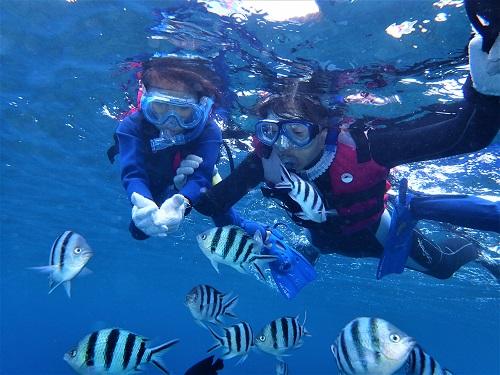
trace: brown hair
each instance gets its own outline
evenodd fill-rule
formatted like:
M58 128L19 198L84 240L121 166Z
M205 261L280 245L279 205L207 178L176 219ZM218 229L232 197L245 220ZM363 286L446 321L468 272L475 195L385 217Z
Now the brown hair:
M222 98L221 85L221 79L210 67L207 61L199 58L188 59L175 57L166 57L162 58L154 58L143 63L141 80L147 90L150 86L154 86L157 79L171 79L181 81L190 86L197 95L199 99L204 96L211 97L216 103L220 103Z
M264 118L271 112L282 118L289 119L300 118L305 119L324 127L328 127L330 123L331 111L323 105L318 97L307 95L297 94L292 96L288 95L270 95L261 100L254 108L254 113L258 116Z

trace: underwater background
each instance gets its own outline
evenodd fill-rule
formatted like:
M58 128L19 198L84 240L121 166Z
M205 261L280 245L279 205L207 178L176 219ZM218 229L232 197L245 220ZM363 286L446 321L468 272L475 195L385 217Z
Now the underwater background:
M122 1L2 0L0 16L1 95L0 232L0 374L72 374L72 370L61 357L91 330L118 326L150 338L155 345L177 337L182 341L162 357L170 371L178 375L203 357L214 341L209 332L196 325L184 303L185 294L201 282L240 296L235 313L257 331L268 322L284 315L307 317L306 327L312 336L287 360L291 374L337 374L337 369L329 348L342 328L355 317L374 316L388 320L413 337L442 365L459 374L500 374L500 296L498 283L484 270L472 263L448 280L438 280L410 271L375 281L377 261L350 259L334 255L321 257L317 265L319 277L293 300L286 300L275 289L225 266L218 275L197 246L195 235L213 226L210 220L192 211L176 235L139 242L129 235L130 206L120 182L118 164L110 164L106 155L119 116L134 100L136 81L122 66L133 57L157 53L192 53L210 58L224 56L230 88L239 94L239 106L252 105L257 91L273 88L273 77L301 77L320 66L333 77L344 71L352 81L343 85L343 95L365 89L385 99L398 95L398 101L388 99L385 106L351 105L347 114L356 117L391 118L417 112L428 105L453 103L461 98L460 87L467 73L464 52L471 30L461 1L317 1L318 9L305 20L281 20L251 9L251 2ZM428 192L470 193L499 197L499 138L479 153L401 167L395 173L409 178L411 187ZM52 242L67 229L83 234L96 254L88 264L93 273L73 280L71 300L60 287L48 296L46 276L27 267L46 265ZM250 193L236 206L246 217L268 223L291 221L274 202L263 199L258 189ZM275 358L253 350L246 361L235 368L236 359L226 360L224 374L274 374ZM498 255L499 235L466 231ZM248 134L230 142L237 162L241 161L247 151ZM390 36L387 26L416 21L401 37ZM248 130L244 115L234 113L232 125ZM290 241L304 241L304 236L298 227L291 225ZM223 177L230 172L225 158L220 167ZM145 373L160 373L155 367L144 366ZM283 4L275 14L286 17ZM376 85L381 74L387 85Z

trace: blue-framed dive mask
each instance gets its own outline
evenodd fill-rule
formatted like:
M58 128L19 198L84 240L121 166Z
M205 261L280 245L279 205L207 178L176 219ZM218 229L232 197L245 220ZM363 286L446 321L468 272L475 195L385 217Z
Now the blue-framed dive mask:
M181 98L171 95L168 91L155 88L147 91L141 98L141 110L147 120L160 130L160 137L150 140L151 147L154 152L173 146L186 144L197 138L201 133L210 114L213 104L213 100L208 97L202 97L198 103L194 98ZM179 128L183 130L180 132L174 132Z
M309 121L300 119L281 120L265 119L258 122L255 127L257 137L264 145L271 146L275 144L281 136L285 137L292 145L299 148L303 148L308 146L320 131L320 126Z
M141 109L146 119L160 130L167 128L173 129L177 126L183 129L192 129L201 123L203 119L210 110L212 102L208 107L206 97L202 98L199 103L193 98L180 98L172 95L166 90L154 88L145 92L141 99Z

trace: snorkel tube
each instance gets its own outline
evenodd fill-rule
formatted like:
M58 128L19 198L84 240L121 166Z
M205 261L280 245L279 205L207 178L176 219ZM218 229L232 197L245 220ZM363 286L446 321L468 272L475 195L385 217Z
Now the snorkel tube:
M151 148L153 152L157 152L164 149L175 146L179 145L183 145L193 141L200 136L204 129L211 112L214 102L211 98L206 97L202 97L200 101L200 106L204 107L203 117L198 125L193 129L177 135L175 136L170 136L166 130L161 130L158 138L151 139L150 142Z

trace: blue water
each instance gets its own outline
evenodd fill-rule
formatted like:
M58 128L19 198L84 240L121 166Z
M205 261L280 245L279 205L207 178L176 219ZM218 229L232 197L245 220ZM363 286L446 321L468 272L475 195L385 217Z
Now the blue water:
M318 264L319 278L292 301L284 300L276 290L225 267L217 275L197 246L194 235L211 226L211 221L193 212L178 233L168 239L132 240L127 230L131 210L119 181L118 166L109 164L106 155L116 123L115 116L128 106L123 88L131 76L118 73L118 66L128 58L160 51L169 52L192 46L186 51L211 56L220 49L226 50L233 91L272 88L271 78L277 75L304 76L314 64L344 70L389 64L402 69L430 58L443 61L455 57L455 63L416 72L410 77L421 83L401 83L401 77L387 75L388 86L372 91L381 97L399 93L403 103L377 107L355 105L348 109L352 116L393 117L409 113L424 105L457 100L456 87L465 74L460 55L470 32L463 6L455 1L441 9L430 1L320 1L322 16L301 22L270 22L260 15L242 13L231 18L207 12L204 6L178 1L3 1L0 16L1 92L1 225L0 374L72 374L61 356L91 330L118 326L150 337L155 345L176 337L182 341L163 357L167 367L177 374L205 356L214 339L196 324L183 304L185 295L195 284L206 283L241 296L235 312L258 331L264 324L283 315L307 315L307 329L312 335L288 360L291 374L337 374L329 348L342 327L357 316L377 316L390 321L419 341L441 364L460 374L500 374L500 298L498 285L486 271L471 263L449 280L440 281L409 271L399 276L375 281L376 261L323 256ZM499 196L498 154L500 145L498 141L480 153L398 168L400 174L409 176L411 185L432 191L463 192ZM94 274L74 280L72 299L67 298L62 288L47 296L47 277L26 268L46 264L53 239L69 228L84 235L96 253L89 265ZM270 222L288 218L273 202L262 200L259 191L250 192L237 206L249 218ZM236 360L227 360L225 374L274 374L274 358L256 351L242 365L235 367ZM417 19L416 31L397 40L384 32L387 25ZM162 33L160 8L181 24L182 35ZM494 251L498 251L499 236L471 233ZM354 83L345 89L349 94L360 90L364 85ZM437 13L446 13L447 22L435 22ZM295 241L303 235L297 227L292 227ZM195 25L209 31L203 39ZM237 161L245 154L234 146ZM246 125L236 112L234 120ZM148 366L145 373L160 373ZM225 175L229 170L224 162L221 169ZM166 39L150 39L154 35L163 35Z

